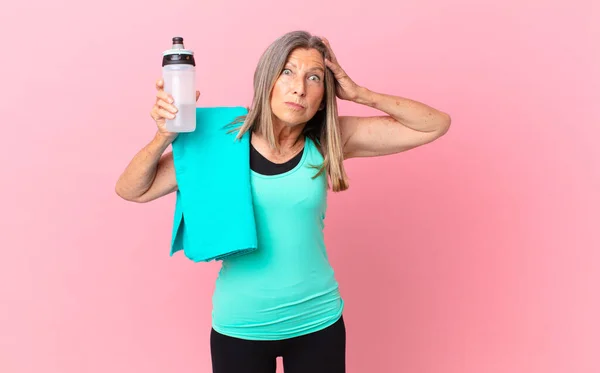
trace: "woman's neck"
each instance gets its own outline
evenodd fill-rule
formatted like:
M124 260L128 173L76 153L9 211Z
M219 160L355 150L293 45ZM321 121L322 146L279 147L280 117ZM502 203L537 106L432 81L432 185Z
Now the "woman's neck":
M300 152L304 145L304 138L302 135L304 125L293 126L293 127L278 125L274 123L274 135L276 144L279 149L274 149L269 146L267 138L265 138L258 132L253 131L251 141L253 146L263 154L272 160L286 160Z
M305 124L293 126L288 126L277 123L277 121L274 121L273 126L274 137L277 145L280 149L292 148L296 146L298 142L302 140L301 136L304 128Z

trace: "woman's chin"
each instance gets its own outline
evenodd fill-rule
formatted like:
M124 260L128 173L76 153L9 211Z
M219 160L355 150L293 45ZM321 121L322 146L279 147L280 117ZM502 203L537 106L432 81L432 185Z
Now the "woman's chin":
M293 113L283 113L283 115L275 115L279 122L285 126L290 127L295 127L302 124L306 123L307 121L304 117L304 115L299 115L296 111L296 113L291 112Z

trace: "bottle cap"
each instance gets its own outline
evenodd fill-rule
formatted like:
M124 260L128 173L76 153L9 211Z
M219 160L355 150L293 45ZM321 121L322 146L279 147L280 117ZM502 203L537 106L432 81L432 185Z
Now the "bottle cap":
M183 39L182 37L172 37L172 48L164 51L163 53L162 66L176 64L187 64L195 66L195 60L193 55L193 51L184 48Z

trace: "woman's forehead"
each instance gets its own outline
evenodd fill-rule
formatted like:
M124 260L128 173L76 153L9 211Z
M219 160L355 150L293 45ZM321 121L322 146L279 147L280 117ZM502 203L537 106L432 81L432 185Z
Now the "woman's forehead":
M308 67L323 67L324 63L322 54L316 49L296 49L290 53L287 59L288 63L296 65L300 64L303 65L308 65Z

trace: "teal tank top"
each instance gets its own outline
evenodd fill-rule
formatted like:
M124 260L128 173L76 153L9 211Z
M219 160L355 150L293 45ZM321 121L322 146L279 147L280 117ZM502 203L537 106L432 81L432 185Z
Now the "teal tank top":
M279 340L298 336L321 330L335 323L341 317L344 305L332 267L329 262L324 241L323 231L327 202L327 181L325 173L313 179L317 169L310 166L321 166L323 158L312 141L306 138L304 151L300 162L288 172L270 176L259 174L251 170L251 185L257 231L258 249L250 253L223 259L213 294L212 326L218 333L239 338L253 340ZM230 228L231 234L235 234L235 218Z

